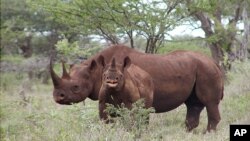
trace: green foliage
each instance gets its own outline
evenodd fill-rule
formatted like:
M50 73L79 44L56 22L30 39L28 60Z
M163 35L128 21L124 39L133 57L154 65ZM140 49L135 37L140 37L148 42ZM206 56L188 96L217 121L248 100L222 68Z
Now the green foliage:
M240 55L234 52L243 52L241 51L247 52L247 50L242 48L235 48L235 46L242 46L243 40L242 41L243 34L239 35L239 23L246 23L241 19L243 9L248 8L248 1L244 0L239 1L235 0L229 0L231 1L223 0L187 0L185 4L187 8L187 13L191 14L192 18L191 19L191 25L194 25L194 21L199 22L198 28L199 26L206 34L206 40L209 45L213 51L212 50L213 55L212 55L217 62L222 61L222 65L225 71L228 70L231 62L224 60L227 56L225 57L224 55L232 56L233 53L236 58L242 59L246 59L247 55ZM244 21L248 21L247 17ZM247 27L249 26L245 25Z
M27 17L28 19L29 15L29 10L23 7L27 6L26 5L25 0L16 1L14 0L2 0L1 3L1 49L3 53L11 54L12 53L18 53L18 39L22 39L25 37L25 33L23 30L28 23Z
M42 20L41 21L45 19L39 15L39 12L35 12L31 10L31 9L28 5L27 0L17 0L19 1L13 0L2 0L1 3L1 35L5 35L1 37L1 47L2 53L7 54L16 54L21 53L19 49L21 46L26 44L25 42L25 38L29 36L33 36L34 34L33 33L37 31L37 27L42 28L42 26L41 22L37 20L37 19L41 18Z
M58 41L56 45L54 46L56 46L56 50L61 54L64 56L68 57L69 58L85 57L89 57L93 55L98 52L101 48L101 47L97 45L92 47L83 47L79 46L79 42L78 41L72 42L74 43L69 43L67 39L63 39L59 41Z
M56 50L60 53L65 55L68 56L76 55L77 56L81 54L81 51L80 50L77 42L75 42L71 44L69 43L67 39L63 39L63 40L58 41L56 45L54 46L56 46Z
M193 0L192 3L191 8L192 6L192 10L196 10L198 11L200 10L206 12L211 12L215 10L216 9L216 5L218 1L219 0Z
M21 84L22 80L26 77L27 77L27 76L21 73L17 73L11 72L13 73L9 72L11 73L1 73L0 78L0 84L1 90L6 91L11 91L13 87L12 86L12 85L16 86L20 84Z
M117 115L117 117L116 118L110 117L109 116L110 120L114 120L118 126L120 126L119 125L123 127L127 130L133 132L131 133L135 133L135 137L139 137L143 131L144 131L147 126L149 122L149 115L150 113L154 113L155 110L152 108L147 108L149 109L144 108L144 101L145 100L141 99L132 104L132 108L130 109L126 108L124 104L121 105L121 107L117 108L113 105L111 104L107 104L106 112L110 114L111 115Z
M18 64L22 62L24 58L22 56L18 55L2 55L1 57L1 61L4 61L9 63Z
M53 17L56 17L56 21L60 23L64 24L71 28L67 29L72 32L80 31L84 35L96 35L103 38L108 41L112 43L121 43L121 40L125 39L134 40L134 38L139 36L143 38L151 41L152 46L159 46L158 42L163 40L165 38L164 34L173 29L175 26L180 25L183 17L181 13L181 6L179 1L147 1L147 2L139 0L131 1L122 0L112 1L105 1L97 0L93 1L85 0L63 1L54 0L52 1L41 0L37 1L32 1L32 5L36 7L42 8L48 11L53 14ZM174 10L176 8L179 10Z
M47 55L51 53L51 50L54 48L50 45L52 44L49 38L45 36L33 36L31 42L32 47L33 51L34 54L39 56L40 55Z

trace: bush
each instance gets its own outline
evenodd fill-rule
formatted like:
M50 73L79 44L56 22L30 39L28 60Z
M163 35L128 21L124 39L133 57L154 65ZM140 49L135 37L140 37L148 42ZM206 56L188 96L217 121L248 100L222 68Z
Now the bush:
M130 131L135 134L135 137L140 137L140 136L142 132L147 126L149 122L149 114L154 112L155 110L152 108L150 108L146 109L144 105L144 101L145 100L141 99L136 102L132 104L132 108L130 109L126 108L124 104L117 108L113 105L111 104L107 104L106 112L110 115L118 115L116 116L118 117L114 118L109 117L110 120L114 120L115 122L118 126L121 126L126 129L124 130Z
M74 59L83 58L87 58L93 55L98 52L101 48L100 46L96 45L91 46L87 47L83 46L80 46L80 43L78 41L71 43L69 43L67 39L63 39L59 41L58 41L56 45L56 49L61 55L66 56L67 56L67 59Z

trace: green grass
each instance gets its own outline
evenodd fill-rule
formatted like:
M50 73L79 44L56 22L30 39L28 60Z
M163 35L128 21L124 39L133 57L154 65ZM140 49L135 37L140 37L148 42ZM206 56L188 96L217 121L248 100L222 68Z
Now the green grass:
M201 114L201 118L199 126L190 133L186 132L184 123L186 111L185 106L183 105L169 112L160 114L150 114L150 122L147 128L142 129L140 137L138 137L135 130L128 130L118 123L110 124L105 124L100 121L98 115L98 102L89 100L86 100L85 104L80 103L70 106L64 106L54 103L52 95L52 86L44 85L37 81L29 82L24 75L23 77L18 76L19 74L1 74L0 109L0 140L3 141L81 141L85 140L92 141L101 140L99 141L114 140L128 141L132 140L153 141L165 140L188 141L214 141L229 140L229 125L235 123L250 123L250 75L248 74L250 65L248 61L244 64L240 63L236 64L237 68L228 74L230 76L229 83L226 84L224 97L220 105L221 115L222 119L217 128L216 132L205 134L202 133L206 129L207 123L206 109L205 108ZM30 86L27 89L26 85Z
M18 55L2 55L1 57L1 61L5 61L11 63L20 64L18 63L22 62L23 58L24 59L22 56Z

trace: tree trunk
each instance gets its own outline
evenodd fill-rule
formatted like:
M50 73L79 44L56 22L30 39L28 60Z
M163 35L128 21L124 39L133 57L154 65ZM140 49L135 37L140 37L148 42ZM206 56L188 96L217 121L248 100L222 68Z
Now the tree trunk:
M22 51L23 56L26 58L28 58L32 56L33 51L31 43L32 36L31 35L26 37L25 38L22 44L21 44L20 48Z
M217 43L213 43L211 45L210 43L210 48L211 54L213 59L214 57L214 59L217 64L221 64L223 61L223 57L224 55L222 50L219 44Z
M209 45L212 57L213 58L220 68L223 74L223 77L226 78L226 74L225 74L228 67L232 67L230 65L228 66L229 65L225 65L229 63L225 63L224 60L224 55L223 50L222 50L220 45L217 43L213 43Z
M149 53L149 51L150 39L147 39L145 51L145 53Z
M56 54L56 50L55 45L58 41L60 39L58 38L59 36L56 30L53 32L48 36L47 37L48 42L50 47L50 49L48 53L50 55L55 55Z
M157 39L153 37L149 37L147 40L146 46L145 53L149 53L153 54L156 53L156 44L158 40Z
M250 33L250 25L248 9L249 9L247 2L244 6L242 14L242 18L244 23L244 32L242 42L240 45L240 47L238 51L237 50L237 55L240 60L242 61L246 59L247 59L248 55L248 50L247 52L248 47L250 44L249 45Z
M134 43L133 34L133 30L129 30L128 32L127 30L127 34L129 38L131 48L135 48Z
M215 10L206 12L207 11L200 10L196 8L195 8L194 4L196 4L196 2L192 0L186 0L189 13L190 14L197 19L201 23L201 27L205 33L205 35L208 40L211 36L211 40L207 43L209 44L212 56L217 63L221 66L224 72L230 69L231 67L231 63L235 58L238 55L233 52L232 46L233 47L236 40L237 26L236 28L237 23L240 19L241 15L242 2L245 2L243 1L237 1L237 3L235 3L235 8L231 10L234 12L232 16L234 17L230 18L229 19L228 28L223 28L226 26L224 26L222 21L223 15L223 10L222 6L219 1L216 1L216 3L211 3ZM243 50L245 49L241 49L241 51Z

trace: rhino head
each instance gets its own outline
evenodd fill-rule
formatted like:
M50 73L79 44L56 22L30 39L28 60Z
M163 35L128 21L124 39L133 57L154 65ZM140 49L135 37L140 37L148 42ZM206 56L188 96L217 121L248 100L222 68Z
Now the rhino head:
M94 77L93 76L94 73L97 68L97 63L93 59L89 64L81 65L75 65L71 66L70 71L70 73L67 72L64 62L62 62L62 68L63 70L61 79L58 75L57 75L53 69L52 60L50 60L50 72L54 88L53 93L54 101L60 104L64 104L69 105L73 103L77 103L85 100L93 92L94 86L94 81L96 81Z
M130 66L131 62L130 58L129 57L125 57L125 60L124 58L123 63L116 63L116 61L114 57L111 62L112 63L106 64L103 61L103 64L102 62L104 70L103 69L102 84L106 89L112 90L116 90L117 91L121 90L124 85L125 81L124 74L124 70Z

